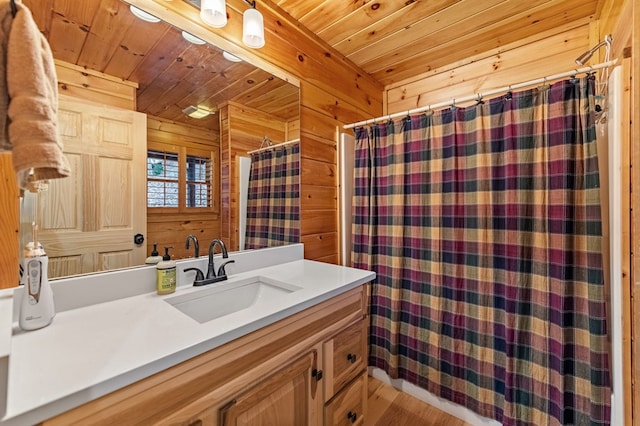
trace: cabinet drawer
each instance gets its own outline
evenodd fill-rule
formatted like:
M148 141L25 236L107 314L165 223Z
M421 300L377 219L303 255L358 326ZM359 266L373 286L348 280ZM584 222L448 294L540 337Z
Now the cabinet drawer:
M332 401L325 406L324 426L343 426L360 425L364 424L364 413L366 412L367 396L367 375L364 371L360 376L338 393Z
M325 370L326 374L325 389L325 401L330 400L342 387L353 379L365 369L366 365L367 348L366 343L366 322L364 319L355 323L348 327L328 341L323 344L323 353L325 361Z

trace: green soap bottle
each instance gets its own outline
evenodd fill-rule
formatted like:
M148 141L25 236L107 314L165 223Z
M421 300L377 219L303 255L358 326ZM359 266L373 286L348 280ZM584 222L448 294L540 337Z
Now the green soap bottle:
M175 261L171 260L171 257L169 253L170 246L165 248L165 253L162 258L162 260L156 264L157 272L157 294L161 295L175 292L176 288L176 265Z

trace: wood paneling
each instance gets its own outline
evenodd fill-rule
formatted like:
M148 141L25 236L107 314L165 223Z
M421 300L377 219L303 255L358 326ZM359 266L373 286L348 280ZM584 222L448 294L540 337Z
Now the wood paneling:
M609 8L601 6L602 0L535 0L524 2L517 0L449 0L415 1L393 0L382 2L376 1L338 2L330 0L276 0L276 3L334 48L385 85L410 78L426 70L438 68L490 49L501 48L510 43L579 19L587 19L607 14Z
M137 84L132 82L120 80L108 75L99 72L86 69L57 59L55 62L58 81L58 87L59 93L87 100L93 102L117 107L130 110L136 110L136 92Z
M0 246L0 288L5 288L17 286L19 281L19 256L20 250L18 241L19 231L19 206L18 202L19 196L18 186L13 167L12 159L10 153L0 153L0 197L1 201L0 214L0 239L3 243Z
M503 50L492 50L471 57L467 60L430 71L415 79L410 79L390 86L387 91L385 111L389 113L400 112L474 94L480 92L545 76L575 68L575 58L590 48L589 31L589 22L582 20L539 34L509 45Z
M158 251L162 255L164 246L172 246L171 253L173 259L180 259L194 256L193 244L188 251L185 245L187 235L193 234L199 242L201 256L206 254L210 242L220 236L221 219L219 213L178 213L156 212L150 209L147 214L147 256L151 253L154 243L158 243ZM167 121L158 117L147 117L147 138L150 143L173 144L197 149L220 150L220 137L218 132L211 131L204 128L187 125L183 123ZM219 176L214 176L214 185L219 186L213 189L213 195L220 194L220 181ZM220 164L213 166L219 170Z

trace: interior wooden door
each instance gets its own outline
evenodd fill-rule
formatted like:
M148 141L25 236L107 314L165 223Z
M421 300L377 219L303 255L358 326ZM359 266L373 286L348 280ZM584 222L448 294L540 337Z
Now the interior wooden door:
M39 240L43 245L49 257L49 277L55 277L115 269L144 263L146 252L145 244L134 244L134 234L146 234L146 116L138 112L90 103L61 95L58 110L59 130L64 146L64 151L73 171L69 178L51 181L47 191L43 192L39 212Z
M267 426L272 425L285 426L316 425L318 420L314 399L320 392L314 393L311 388L312 372L317 359L316 354L312 352L294 361L281 370L275 372L249 389L226 405L220 412L220 425L229 426Z

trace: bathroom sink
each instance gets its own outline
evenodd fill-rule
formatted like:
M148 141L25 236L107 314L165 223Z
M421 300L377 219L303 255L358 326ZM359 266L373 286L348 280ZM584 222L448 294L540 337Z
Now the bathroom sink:
M236 281L227 281L222 284L212 284L208 287L188 294L171 297L164 300L199 323L204 323L220 317L252 307L260 303L270 303L286 295L301 289L300 287L261 276L256 276Z

